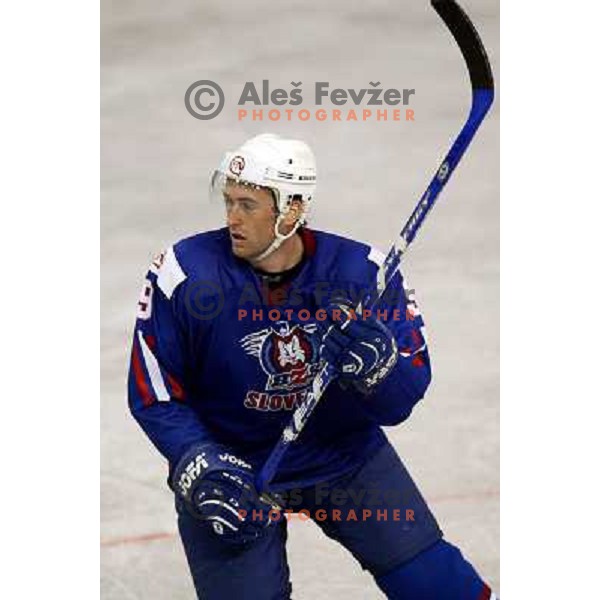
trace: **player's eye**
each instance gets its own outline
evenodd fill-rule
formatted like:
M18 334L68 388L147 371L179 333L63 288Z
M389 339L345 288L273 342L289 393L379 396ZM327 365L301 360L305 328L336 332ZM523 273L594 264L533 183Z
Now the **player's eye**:
M227 212L232 211L236 209L244 213L248 214L252 213L256 210L257 206L256 201L250 198L244 198L234 199L224 193L223 197L225 208Z
M252 200L241 200L240 203L241 207L244 211L248 213L253 212L256 208L256 203Z

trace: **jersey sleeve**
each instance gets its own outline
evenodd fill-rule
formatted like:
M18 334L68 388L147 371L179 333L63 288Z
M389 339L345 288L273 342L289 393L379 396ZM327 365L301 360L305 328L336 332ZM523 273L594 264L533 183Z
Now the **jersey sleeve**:
M372 308L373 314L391 330L398 345L398 360L388 375L367 397L364 404L368 413L381 425L396 425L407 419L410 415L414 406L423 398L431 381L431 367L423 318L417 305L414 290L408 288L400 272L396 271L386 291L379 302ZM373 259L373 251L369 257Z
M173 467L190 446L209 439L209 433L194 410L189 406L190 392L186 377L189 367L189 355L182 316L178 312L176 300L186 277L177 260L172 247L153 261L145 279L138 304L138 310L132 345L128 383L128 397L130 410L133 416L154 445Z

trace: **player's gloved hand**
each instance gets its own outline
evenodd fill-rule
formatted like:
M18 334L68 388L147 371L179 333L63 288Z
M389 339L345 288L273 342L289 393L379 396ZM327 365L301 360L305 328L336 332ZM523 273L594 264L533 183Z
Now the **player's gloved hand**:
M174 470L172 478L172 484L176 493L183 499L191 513L199 519L210 524L214 533L226 542L237 545L247 544L259 538L262 534L273 522L270 516L270 511L274 510L274 505L261 500L254 486L254 474L252 466L244 460L232 454L226 447L205 442L195 447L184 455Z
M383 380L396 363L398 356L397 344L390 330L374 316L365 313L359 314L349 303L339 302L332 302L325 309L327 317L320 325L322 335L321 358L326 360L335 368L342 383L350 383L366 394Z

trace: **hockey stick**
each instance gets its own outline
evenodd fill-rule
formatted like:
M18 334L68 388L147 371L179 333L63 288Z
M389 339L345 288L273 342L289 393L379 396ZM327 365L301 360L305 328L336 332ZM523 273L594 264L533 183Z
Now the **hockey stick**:
M472 90L472 102L470 112L466 122L402 230L398 239L391 247L384 262L377 273L377 301L384 293L388 284L399 267L402 256L414 239L422 224L434 205L440 193L451 176L476 133L494 99L494 82L486 51L474 26L462 8L453 0L431 0L432 6L443 20L458 44L468 69ZM290 444L298 437L335 375L333 367L326 362L313 381L312 389L307 395L305 402L295 411L290 422L283 431L281 437L267 459L257 477L256 488L260 493L264 493L275 475L283 457ZM272 500L268 495L264 494L265 501Z

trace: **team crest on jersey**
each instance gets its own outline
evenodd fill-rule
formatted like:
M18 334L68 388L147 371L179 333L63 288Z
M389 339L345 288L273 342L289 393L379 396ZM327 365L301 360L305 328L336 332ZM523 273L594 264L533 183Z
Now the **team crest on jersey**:
M241 341L242 347L246 353L257 358L268 377L266 390L290 390L308 385L312 380L318 371L319 364L317 340L314 334L317 328L315 324L291 324L286 321L280 321L273 326L245 336Z

